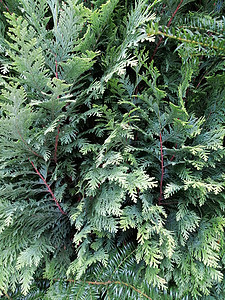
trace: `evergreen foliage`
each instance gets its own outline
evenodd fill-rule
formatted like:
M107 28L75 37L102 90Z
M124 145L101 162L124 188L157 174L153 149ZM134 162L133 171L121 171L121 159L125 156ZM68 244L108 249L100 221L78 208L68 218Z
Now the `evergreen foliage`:
M200 1L133 1L103 0L87 1L71 0L18 0L13 2L0 0L1 17L0 22L0 86L0 292L3 298L19 299L224 299L225 283L225 194L224 151L225 121L225 74L224 1Z

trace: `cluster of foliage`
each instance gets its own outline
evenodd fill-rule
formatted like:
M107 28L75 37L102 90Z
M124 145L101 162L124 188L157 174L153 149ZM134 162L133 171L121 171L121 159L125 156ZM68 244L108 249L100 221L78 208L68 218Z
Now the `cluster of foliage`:
M8 1L0 0L0 33L0 205L0 292L4 298L25 299L207 299L225 299L225 172L224 146L225 126L225 38L224 1L203 1L185 0L153 1L145 0L131 1L107 0L82 1L76 0L26 0Z

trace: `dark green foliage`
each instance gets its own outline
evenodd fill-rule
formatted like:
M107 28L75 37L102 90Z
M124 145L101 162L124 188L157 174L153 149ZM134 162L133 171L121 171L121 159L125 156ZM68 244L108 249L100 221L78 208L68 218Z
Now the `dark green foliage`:
M223 1L180 1L94 1L20 0L13 6L8 2L8 12L1 16L0 61L1 65L0 128L0 287L3 296L20 299L225 299L225 248L224 244L225 210L224 140L225 84L224 55L225 51ZM3 4L1 10L7 10Z

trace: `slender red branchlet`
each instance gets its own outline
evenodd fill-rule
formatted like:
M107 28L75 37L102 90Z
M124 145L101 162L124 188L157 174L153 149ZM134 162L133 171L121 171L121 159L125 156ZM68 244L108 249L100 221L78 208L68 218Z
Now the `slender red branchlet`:
M207 76L208 71L206 71L201 77L196 87L196 89L198 89L201 83L205 78L206 74Z
M40 173L37 169L32 161L28 158L32 165L35 170L35 171L42 180L47 188L49 193L50 193L52 197L60 211L63 215L66 215L66 212L63 211L56 198L50 187L47 183L43 176Z
M9 9L7 5L1 0L0 1L0 2L7 11L8 13L9 11Z
M173 14L170 19L167 25L168 28L170 26L172 21L180 7L183 1L184 0L181 0ZM161 37L155 48L155 49L151 58L151 62L152 61L154 57L157 52L158 48L160 45L163 39L163 37Z
M173 155L170 160L171 162L175 157L175 155ZM177 148L177 144L176 143L175 148Z
M168 28L170 26L172 21L180 7L183 1L184 0L181 0L173 14L168 23L167 26Z

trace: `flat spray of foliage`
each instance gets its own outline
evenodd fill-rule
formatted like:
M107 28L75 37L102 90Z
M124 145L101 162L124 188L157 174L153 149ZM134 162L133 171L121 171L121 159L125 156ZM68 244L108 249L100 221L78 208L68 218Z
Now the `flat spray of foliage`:
M182 0L159 1L142 0L134 1L102 0L88 1L28 0L0 1L1 16L0 21L0 189L0 291L5 299L125 299L225 299L225 172L224 148L225 122L225 37L224 2Z

